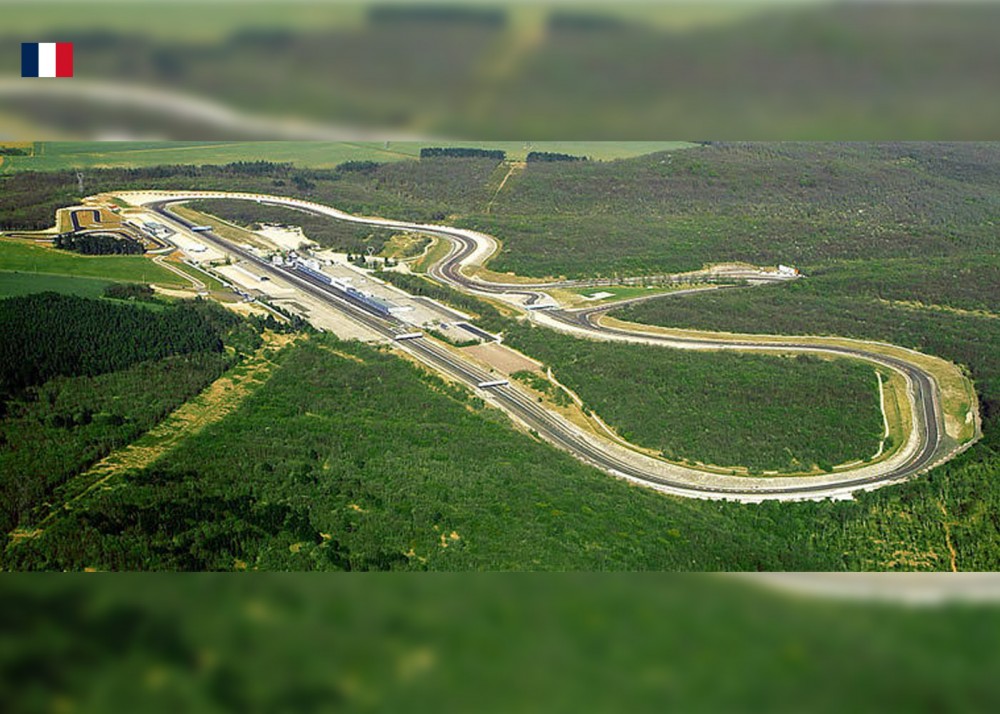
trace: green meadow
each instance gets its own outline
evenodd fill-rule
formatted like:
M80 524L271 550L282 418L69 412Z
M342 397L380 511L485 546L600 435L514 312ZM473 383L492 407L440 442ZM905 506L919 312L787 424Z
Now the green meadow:
M19 240L0 240L0 271L20 274L15 278L6 279L4 284L9 284L12 290L18 290L28 285L30 281L24 274L36 274L40 276L72 276L76 278L97 278L109 281L151 283L174 287L185 287L188 283L175 274L141 256L82 256ZM71 289L57 289L58 292L76 292L80 294L89 294L82 283ZM12 292L9 294L25 294Z

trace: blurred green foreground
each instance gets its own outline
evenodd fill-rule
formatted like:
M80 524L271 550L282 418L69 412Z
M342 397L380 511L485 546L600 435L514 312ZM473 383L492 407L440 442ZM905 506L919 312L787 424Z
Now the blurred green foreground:
M5 577L0 586L0 695L6 712L188 712L463 711L467 712L684 711L996 711L1000 697L994 678L1000 659L995 643L1000 627L1000 610L991 606L960 605L907 608L898 604L807 597L716 577L598 576L315 577L121 576Z

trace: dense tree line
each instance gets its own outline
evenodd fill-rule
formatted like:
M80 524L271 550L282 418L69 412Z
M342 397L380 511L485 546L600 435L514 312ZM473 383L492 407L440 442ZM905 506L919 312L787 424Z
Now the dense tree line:
M433 26L468 25L481 25L495 30L507 24L507 13L500 9L445 5L414 6L398 4L378 4L370 7L366 13L368 20L376 26L381 25L423 23Z
M30 152L25 149L17 147L12 147L0 146L0 156L29 156Z
M339 172L351 172L370 173L376 170L380 165L378 162L366 160L354 160L341 163L337 165L335 170Z
M53 241L56 248L75 251L87 255L135 255L145 253L145 248L141 242L130 238L110 234L100 233L74 234L58 234Z
M151 301L155 299L155 294L153 288L149 285L129 283L113 283L105 287L103 291L104 296L112 299L125 300Z
M312 326L298 314L291 313L279 306L275 305L269 307L287 318L287 321L280 321L271 314L263 315L254 314L247 316L247 320L260 331L267 330L278 333L288 334L302 332L314 332Z
M570 162L585 161L590 160L585 156L579 156L555 152L532 151L527 154L526 159L527 163L544 162Z
M443 157L452 158L486 158L498 161L503 161L506 157L506 152L502 150L492 150L476 148L460 147L425 147L420 150L420 159L429 158Z
M215 304L199 300L168 304L153 302L150 288L142 285L108 285L106 295L117 300L139 300L148 304L140 306L116 301L42 293L0 301L0 328L6 338L0 344L0 487L0 530L6 532L20 523L75 476L114 449L124 446L152 427L260 343L259 330L270 325L255 325Z
M0 300L0 333L5 337L0 343L0 393L7 395L21 388L39 384L55 376L92 376L121 369L141 361L162 358L170 355L203 351L220 352L223 346L220 328L228 329L238 318L206 303L182 303L157 311L138 306L52 293L43 293Z

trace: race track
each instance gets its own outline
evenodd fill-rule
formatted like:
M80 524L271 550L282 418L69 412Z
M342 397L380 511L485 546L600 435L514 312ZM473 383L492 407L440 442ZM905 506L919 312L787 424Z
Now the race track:
M288 207L334 219L436 236L449 242L449 252L427 271L432 278L463 292L497 298L524 310L537 324L581 337L683 349L822 354L861 359L899 373L906 381L913 425L906 442L883 460L821 475L760 477L740 476L674 464L588 432L545 407L515 385L502 385L480 390L488 400L546 440L610 474L672 494L689 497L733 499L746 502L850 497L857 490L870 490L914 478L964 450L979 437L960 445L946 435L939 388L932 374L899 348L890 355L858 341L838 340L836 344L818 344L816 338L672 335L644 329L602 325L600 315L623 304L619 302L579 310L539 309L552 301L542 290L569 283L494 283L469 273L484 264L500 245L494 237L471 230L352 215L325 205L294 198L256 194L217 192L149 192L123 192L116 195L137 205L144 205L184 231L192 225L169 210L171 204L206 198L238 199ZM390 340L408 329L393 318L374 315L351 297L298 271L274 266L210 231L197 233L197 237L255 264L258 269L274 274ZM422 362L472 387L495 378L473 362L427 338L395 343ZM656 297L678 297L690 291L679 290Z

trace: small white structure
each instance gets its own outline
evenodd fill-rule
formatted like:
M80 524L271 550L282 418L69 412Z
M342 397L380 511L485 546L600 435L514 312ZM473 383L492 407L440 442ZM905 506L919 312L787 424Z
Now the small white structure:
M509 381L504 379L495 380L479 382L477 386L482 389L509 385Z
M795 267L784 265L778 265L778 273L785 276L796 276L800 274L799 270Z

